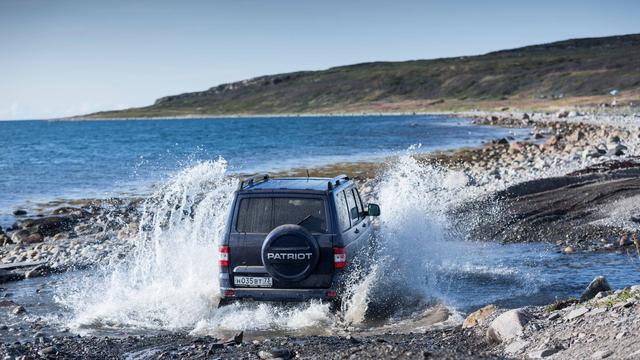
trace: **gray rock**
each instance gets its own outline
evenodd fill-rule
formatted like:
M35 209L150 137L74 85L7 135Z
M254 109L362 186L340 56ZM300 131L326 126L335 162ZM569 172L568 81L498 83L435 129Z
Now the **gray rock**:
M26 242L27 238L32 234L29 231L25 230L18 230L11 233L11 238L12 242L17 243L21 243Z
M39 355L44 356L52 355L57 353L57 349L53 346L49 346L39 350L38 353Z
M81 235L88 235L98 233L104 231L103 227L96 224L95 224L89 223L91 224L80 224L74 227L74 230L76 234Z
M600 350L595 352L594 352L591 357L593 359L602 359L607 358L613 354L613 352L609 350Z
M563 318L566 320L572 320L581 316L582 316L588 312L589 312L589 309L585 307L580 307L573 310Z
M596 276L581 295L580 300L582 302L587 301L595 297L597 293L611 290L611 288L604 276Z
M0 233L0 246L3 246L13 244L13 242L9 236L3 233Z
M487 338L491 341L496 342L500 342L511 339L523 332L525 325L530 321L530 315L522 309L513 309L515 310L510 310L498 316L490 325L487 331Z
M260 351L258 352L258 356L259 358L264 360L269 359L291 359L294 355L290 350L286 349L270 349L272 350L264 351Z
M597 147L593 146L589 146L583 151L582 156L584 158L597 158L602 156L604 154Z
M540 359L548 357L558 352L558 350L554 348L547 348L535 351L534 351L527 354L528 357L532 359Z
M70 237L70 233L68 232L62 232L53 236L53 240L55 241L59 241L68 240Z
M14 308L12 312L14 315L18 315L22 314L26 312L25 308L22 306L18 306Z
M27 237L25 242L28 244L30 244L39 243L44 241L44 237L42 234L38 233L34 233L32 234L31 234Z
M529 345L529 342L521 340L517 340L505 347L505 351L507 354L514 355L519 353L525 348Z
M619 156L624 155L624 151L626 151L627 147L621 144L609 144L607 147L607 156Z
M47 274L49 270L47 266L43 264L44 265L39 265L32 269L26 272L25 273L25 278L29 278L40 277Z
M581 131L580 130L576 130L569 135L567 136L567 140L574 143L579 141L585 138L585 134Z

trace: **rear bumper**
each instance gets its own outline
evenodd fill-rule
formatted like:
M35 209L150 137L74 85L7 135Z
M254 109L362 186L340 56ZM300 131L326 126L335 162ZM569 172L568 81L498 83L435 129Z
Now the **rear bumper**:
M333 289L285 289L263 288L221 288L220 290L222 299L228 300L239 299L247 299L259 301L273 301L296 302L302 302L315 299L324 300L332 300L336 299L336 291ZM234 295L230 295L232 291Z

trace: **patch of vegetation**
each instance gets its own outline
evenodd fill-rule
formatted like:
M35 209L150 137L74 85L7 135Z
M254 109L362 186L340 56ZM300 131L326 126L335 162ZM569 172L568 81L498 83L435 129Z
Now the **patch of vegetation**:
M630 299L634 297L634 296L631 292L630 288L625 288L617 295L610 295L601 300L596 302L596 307L605 307L609 308L613 307L617 303L625 302Z
M557 300L553 303L546 306L545 306L544 311L547 315L548 314L555 311L563 309L572 305L580 303L578 299L572 297L567 299L561 300Z
M597 38L577 39L496 52L475 56L399 62L372 62L332 68L321 71L307 71L265 76L233 83L219 85L204 91L187 93L160 98L151 106L90 114L90 118L247 114L305 113L419 111L464 109L481 102L507 104L525 100L563 101L573 97L609 97L608 92L616 88L621 94L627 93L640 94L640 34Z

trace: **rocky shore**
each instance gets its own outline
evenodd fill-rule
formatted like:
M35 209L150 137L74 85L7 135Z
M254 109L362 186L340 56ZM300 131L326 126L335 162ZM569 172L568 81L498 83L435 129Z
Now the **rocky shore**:
M453 171L453 182L474 189L470 200L451 209L453 231L461 230L471 239L508 243L525 242L547 242L566 254L583 251L612 251L636 257L640 254L640 118L635 115L607 115L562 112L553 114L526 114L522 113L468 114L478 124L531 128L528 138L520 140L513 138L497 139L478 148L416 156L423 164L442 166ZM102 337L79 337L71 333L55 334L39 330L40 322L25 321L29 309L11 300L11 295L0 287L0 311L12 324L0 324L0 336L9 338L18 332L35 333L30 341L1 341L0 355L7 359L56 358L243 358L251 359L296 358L542 358L563 359L640 358L640 349L633 337L640 329L640 285L611 291L605 281L597 280L581 299L567 299L545 306L530 306L518 309L504 309L490 305L471 313L462 324L448 325L414 333L375 334L352 332L332 336L280 337L246 340L239 335L229 340L195 336L179 332L142 336ZM40 213L16 212L16 223L0 231L0 284L61 272L92 267L125 258L135 245L133 240L140 234L141 199L88 200L68 206L56 206ZM375 197L376 183L372 179L360 178L366 195ZM367 172L376 171L368 163Z
M89 200L73 206L58 207L46 213L31 217L24 211L17 211L18 220L9 228L0 230L0 283L45 275L51 273L73 270L94 266L105 262L124 257L133 246L127 240L137 235L140 199L108 199L104 200Z
M181 358L288 359L294 358L307 359L323 358L332 359L371 359L390 358L413 359L603 359L634 359L640 357L640 350L635 337L640 328L640 284L612 291L605 278L596 278L586 289L580 299L567 299L543 306L531 306L515 309L503 309L490 304L470 313L462 323L413 332L374 334L345 331L342 335L322 336L298 336L246 339L239 333L228 339L219 339L208 336L197 336L179 332L168 332L163 334L111 337L64 335L50 336L36 329L32 341L4 342L0 347L0 354L6 359L64 358L72 359L101 358L142 358L175 359ZM0 311L11 310L16 318L24 315L25 309L5 307L6 300L0 300ZM1 325L0 331L13 331Z

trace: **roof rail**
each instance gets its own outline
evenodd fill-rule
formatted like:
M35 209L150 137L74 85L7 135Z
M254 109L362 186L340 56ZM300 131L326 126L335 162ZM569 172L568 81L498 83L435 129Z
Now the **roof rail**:
M239 184L238 189L239 190L241 190L246 187L259 183L264 182L269 180L270 176L268 173L264 173L266 174L258 174L242 179Z
M350 180L348 176L344 174L341 174L331 179L328 183L328 190L331 190L335 187L333 186L338 186L340 185L342 180L347 181L349 181Z

